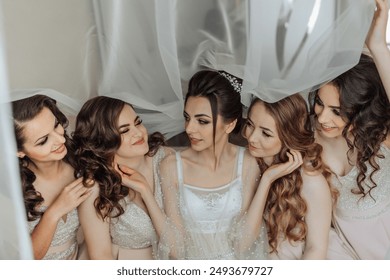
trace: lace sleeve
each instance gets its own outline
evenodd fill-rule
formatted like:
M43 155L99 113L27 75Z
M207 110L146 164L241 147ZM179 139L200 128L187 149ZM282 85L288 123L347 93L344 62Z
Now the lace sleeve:
M253 198L259 184L260 172L256 161L246 150L244 158L242 178L243 184L243 196L242 209L240 215L235 218L233 222L230 234L230 238L233 245L235 254L237 259L268 259L268 237L264 221L261 222L260 228L252 226L254 224L247 215L247 211ZM259 214L258 218L263 220L263 215Z
M162 160L159 169L159 178L161 186L163 207L167 218L166 219L164 228L160 235L157 249L155 253L157 259L185 259L185 229L181 218L179 206L179 189L177 177L175 154L171 153Z

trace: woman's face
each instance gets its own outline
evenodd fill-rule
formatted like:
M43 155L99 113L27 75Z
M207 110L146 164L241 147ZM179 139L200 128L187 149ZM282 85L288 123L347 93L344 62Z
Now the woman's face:
M333 138L341 136L342 132L346 125L346 123L340 115L340 110L339 91L334 85L330 84L326 84L318 90L317 94L315 98L314 110L316 115L316 128L318 132L323 136L329 138Z
M244 135L248 142L248 148L251 155L257 158L262 158L266 164L270 165L272 163L274 156L278 154L281 150L282 146L277 130L275 121L273 117L267 111L265 107L263 102L257 101L252 107L248 115L247 123L245 126Z
M202 151L206 149L214 147L213 130L213 122L212 111L211 107L210 102L207 98L203 97L189 97L187 100L184 111L185 129L190 141L192 149L198 151ZM215 146L218 146L221 141L227 140L227 129L229 125L224 123L223 118L218 114L216 125Z
M147 131L143 124L141 119L136 114L132 107L126 104L125 104L119 116L117 125L119 129L121 136L121 145L117 151L115 156L122 158L130 158L144 155L148 152L149 148L148 143L148 136Z
M22 158L26 156L35 163L40 162L46 162L62 160L65 156L67 152L67 149L65 145L64 129L49 108L44 107L38 115L33 119L22 124L23 130L23 135L25 139L23 150L18 152L18 156Z

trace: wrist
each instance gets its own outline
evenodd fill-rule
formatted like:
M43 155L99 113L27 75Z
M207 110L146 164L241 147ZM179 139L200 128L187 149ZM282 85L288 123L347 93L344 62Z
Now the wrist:
M388 46L385 44L380 44L382 45L377 45L369 47L369 50L371 54L374 59L379 59L385 55L389 52Z

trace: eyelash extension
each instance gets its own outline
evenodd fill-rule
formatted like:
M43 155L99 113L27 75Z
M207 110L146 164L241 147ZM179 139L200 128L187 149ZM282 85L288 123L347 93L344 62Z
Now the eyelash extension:
M264 132L263 131L263 135L268 138L274 137L272 136L271 135Z
M203 120L202 121L201 119L197 121L202 125L206 125L210 123L209 121Z
M143 120L139 118L137 122L136 121L135 126L137 126L142 124Z
M128 132L129 130L130 129L126 129L122 131L121 130L120 134L124 134Z
M47 142L48 138L49 137L45 137L45 139L41 142L38 143L38 145L42 146Z
M319 105L319 106L323 106L323 104L321 100L317 95L315 98L315 103Z

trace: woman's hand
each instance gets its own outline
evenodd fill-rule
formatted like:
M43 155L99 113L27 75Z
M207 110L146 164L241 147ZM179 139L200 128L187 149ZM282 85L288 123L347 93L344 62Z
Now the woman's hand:
M262 180L265 179L269 180L269 184L280 178L288 174L289 174L301 166L303 162L302 156L300 152L293 150L289 150L291 151L287 152L288 160L287 162L278 164L272 165L263 173Z
M64 188L56 199L50 207L51 213L56 213L55 216L58 219L65 215L71 211L76 208L89 197L92 192L92 188L85 188L82 182L83 178L79 178L66 186Z
M366 44L368 48L372 51L379 47L386 46L386 30L388 19L388 14L389 8L387 0L376 0L376 9L369 31L366 38Z
M146 191L150 191L150 188L148 183L145 177L140 173L135 170L128 167L124 165L117 165L119 164L115 165L115 170L121 175L122 179L122 184L127 187L128 187L141 194L141 197L145 192Z

